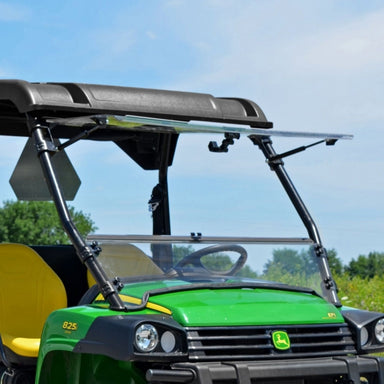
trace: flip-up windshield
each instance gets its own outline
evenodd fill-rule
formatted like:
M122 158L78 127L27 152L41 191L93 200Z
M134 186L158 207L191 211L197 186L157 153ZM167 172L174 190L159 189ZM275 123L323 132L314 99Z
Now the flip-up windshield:
M301 133L271 130L272 126L258 105L249 100L234 98L218 98L204 94L80 84L47 84L0 80L0 134L31 137L27 147L37 150L38 157L28 156L28 149L20 161L22 172L15 171L11 179L11 184L22 186L19 198L33 198L39 193L54 200L64 228L78 255L90 272L90 283L95 282L113 309L125 310L117 293L119 285L110 280L114 274L131 280L150 276L157 281L172 281L171 285L191 280L226 283L232 281L276 282L319 289L331 303L340 305L318 229L285 170L283 159L320 143L332 145L339 139L352 138L347 135ZM144 234L153 238L129 237L116 239L98 235L103 250L97 260L97 246L91 246L82 237L71 219L66 201L73 198L75 207L90 213L101 234ZM113 266L115 254L124 262L132 257L136 266L147 266L148 270L134 272L132 277L127 277L127 268ZM76 175L61 169L69 160L64 156L59 156L65 150L82 180L81 188ZM278 140L294 140L287 146L281 146L277 153L272 144L271 136L280 136ZM31 194L24 185L40 184L36 180L47 181L48 188L36 188ZM33 162L39 158L40 174L32 172ZM272 172L276 174L282 185L271 185ZM313 282L318 274L322 284ZM29 183L26 177L32 174L34 180Z
M191 284L262 284L277 288L283 285L313 289L322 294L321 279L313 245L296 213L263 160L258 149L246 135L242 135L228 146L228 152L214 152L209 149L215 141L219 147L225 138L223 134L205 133L179 136L172 165L168 171L168 196L170 216L170 233L159 233L162 228L156 221L156 216L162 208L164 191L159 190L158 175L156 171L140 170L129 158L117 156L119 148L111 147L103 158L96 152L94 158L101 163L96 179L88 174L92 184L107 192L102 197L105 207L102 217L96 219L100 234L91 235L88 240L97 242L102 250L97 258L110 279L118 276L128 287L143 281L154 283L148 287L184 287ZM128 175L114 179L110 169L105 164L115 159L112 169L115 175ZM91 155L93 146L97 152L99 145L91 143L86 145ZM67 150L75 156L76 145ZM100 175L104 167L107 172L106 179ZM95 282L91 277L89 283L91 286ZM78 196L82 198L81 188Z

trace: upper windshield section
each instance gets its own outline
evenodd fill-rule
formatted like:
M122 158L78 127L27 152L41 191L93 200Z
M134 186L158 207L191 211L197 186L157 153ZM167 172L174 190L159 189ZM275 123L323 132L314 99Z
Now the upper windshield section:
M73 203L74 207L91 214L100 234L169 234L181 236L189 236L191 232L200 233L204 236L271 237L309 237L296 212L278 181L267 165L260 151L247 136L243 135L228 147L228 152L213 152L209 150L210 143L215 141L219 147L225 138L220 134L193 134L179 136L172 161L163 180L159 180L159 172L155 169L144 169L136 164L119 146L124 146L131 154L135 150L135 160L142 161L144 156L152 156L152 146L162 145L150 137L145 146L135 142L136 136L132 137L132 142L115 144L95 141L81 141L67 148L66 151L81 180L81 185ZM165 198L168 198L170 231L153 231L156 217L161 224L164 218L160 216L165 204ZM289 147L291 139L283 139L286 145L282 150ZM158 163L158 158L154 154L152 163ZM163 191L165 182L167 190Z

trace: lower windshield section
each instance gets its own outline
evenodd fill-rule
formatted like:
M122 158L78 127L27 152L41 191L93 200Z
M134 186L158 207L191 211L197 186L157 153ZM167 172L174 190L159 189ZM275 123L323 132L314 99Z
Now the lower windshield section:
M258 283L276 286L287 285L294 287L314 290L321 295L321 280L317 263L311 245L304 241L300 244L276 242L268 244L250 240L244 241L234 239L208 242L199 240L182 242L178 239L170 237L167 241L158 241L158 237L151 242L144 241L140 239L99 239L98 243L102 250L98 258L109 279L119 277L125 284L151 281L164 282L164 287L168 284L173 287L178 284L183 285L190 283L223 284L243 283L247 284Z

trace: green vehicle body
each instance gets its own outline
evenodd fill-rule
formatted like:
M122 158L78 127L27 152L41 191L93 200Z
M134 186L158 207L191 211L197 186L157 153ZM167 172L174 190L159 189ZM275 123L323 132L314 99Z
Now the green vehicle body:
M160 306L160 310L145 310L137 312L133 315L136 320L151 322L155 319L160 322L176 322L182 337L183 327L243 327L270 324L276 331L282 326L302 324L337 324L343 322L343 317L335 307L319 297L298 292L273 291L260 289L247 290L235 288L231 290L200 289L196 291L171 293L160 296L150 301ZM101 308L96 304L92 307L80 307L64 309L56 311L48 318L42 338L42 347L38 367L38 376L41 369L50 373L53 381L60 382L69 382L76 377L80 377L81 372L75 372L76 366L80 370L81 365L74 362L79 358L80 352L95 354L94 344L87 347L85 340L96 320L102 317L111 317L114 321L117 313L107 308ZM113 376L109 370L115 371L116 367L113 362L126 360L125 368L127 377L113 378L114 382L126 382L132 368L130 362L138 358L133 355L128 357L115 350L114 341L109 338L102 340L104 347L107 342L111 343L108 358L105 350L97 356L100 360L96 365L102 364L102 371L110 381ZM122 295L127 294L139 297L144 290L154 289L144 285L132 290L128 286L122 291ZM181 356L186 354L185 346L181 346L181 353L176 353L173 357L175 361L181 360ZM58 368L46 370L39 365L44 361ZM137 373L135 380L145 382L145 379ZM263 301L255 301L254 295L260 295ZM133 344L133 340L128 338L122 343ZM241 306L234 304L228 306L228 302L240 302ZM67 358L71 362L65 361L63 351L67 351ZM62 371L68 365L74 368L70 370ZM165 313L165 308L172 312L172 316ZM117 322L124 322L119 314ZM127 322L131 322L129 315L125 315ZM285 315L276 314L277 310ZM259 314L259 318L255 317L254 313ZM120 343L123 336L119 335Z
M282 159L312 145L277 154L272 147L271 136L312 137L332 145L339 139L350 138L344 135L275 132L258 105L248 100L234 98L218 99L210 95L69 83L31 83L15 80L1 80L0 85L0 135L29 137L21 167L32 162L27 151L37 151L42 175L30 167L28 172L14 173L11 179L16 195L22 200L41 194L53 200L72 245L29 246L58 276L66 290L69 305L50 312L41 331L40 345L36 359L20 355L5 341L6 327L0 319L0 383L70 383L205 383L210 384L257 383L317 384L322 383L384 383L384 361L371 353L384 351L384 314L343 307L338 299L336 286L329 269L326 250L322 244L316 225L286 172ZM221 144L209 141L209 152L227 152L239 137L245 135L264 155L269 166L277 175L308 233L308 238L284 238L211 236L193 233L189 236L171 235L168 190L168 169L172 164L178 136L198 132L225 135ZM149 202L153 220L152 235L93 235L84 240L71 220L66 203L76 192L78 182L75 176L68 182L62 179L59 163L53 164L54 155L73 144L87 139L114 142L143 169L158 171L159 177ZM260 256L253 248L270 242L275 247L296 245L307 250L308 262L301 271L301 278L308 273L305 285L295 281L281 282L271 281L261 274L256 278L244 272L249 256ZM132 253L131 274L118 263ZM226 269L217 269L208 262L227 260L232 261ZM43 175L48 187L42 187L38 181ZM22 308L22 294L13 301ZM186 253L176 261L175 254L180 250ZM135 271L146 264L146 273ZM26 328L29 320L28 313L24 313ZM313 288L311 282L316 274L317 278ZM35 188L31 193L24 185ZM232 252L241 256L228 257Z

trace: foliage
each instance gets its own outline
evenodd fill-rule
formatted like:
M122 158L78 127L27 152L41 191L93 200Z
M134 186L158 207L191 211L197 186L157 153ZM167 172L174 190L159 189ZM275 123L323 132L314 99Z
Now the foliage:
M229 255L227 255L223 253L217 253L213 254L210 254L206 255L201 258L201 261L204 267L213 272L221 272L230 270L233 265L233 263Z
M32 201L5 201L0 209L0 242L12 242L33 245L66 244L70 242L61 225L59 218L54 205L52 202ZM94 223L90 218L90 216L80 211L76 211L72 206L69 209L75 224L82 235L85 236L97 229Z
M337 283L340 299L343 305L362 309L380 312L384 312L384 282L383 278L384 270L384 253L370 252L367 256L363 255L359 255L357 259L352 259L349 263L343 267L342 273L338 272L334 273L334 277Z
M346 274L342 276L334 276L339 290L339 296L343 305L357 308L379 312L384 312L384 281L381 277L377 275L371 278L365 278L358 276L351 277Z
M310 249L297 251L298 250L287 248L273 250L272 259L265 264L261 279L269 281L273 281L295 286L308 287L313 289L319 291L319 276L315 258Z
M331 271L332 275L340 275L343 273L344 269L344 267L341 260L337 255L337 254L336 250L332 249L331 249L327 251L328 261Z
M300 252L294 249L286 248L274 250L272 259L267 262L264 267L264 274L270 274L273 270L280 269L286 273L293 275L297 275L310 276L318 271L318 268L316 264L316 258L310 249L306 250L302 249ZM328 256L328 260L332 273L336 273L341 274L343 270L343 266L341 260L339 259L335 250L332 249L327 252Z
M173 245L172 249L173 257L173 261L174 265L187 256L192 253L196 251L195 250L191 245L185 246Z
M274 250L272 259L267 262L264 267L263 273L266 275L276 274L276 271L281 271L281 273L286 274L293 275L297 274L307 276L311 275L317 271L317 268L315 259L311 253L305 250L298 251L294 249L285 248Z
M353 277L358 276L362 278L368 278L370 279L376 276L382 276L384 273L384 253L372 252L367 255L369 256L359 255L357 259L358 260L352 259L348 266L345 267L345 271L349 276Z
M259 276L256 271L252 270L252 269L249 265L245 265L236 275L236 276L243 277L251 278L255 279L260 277Z

